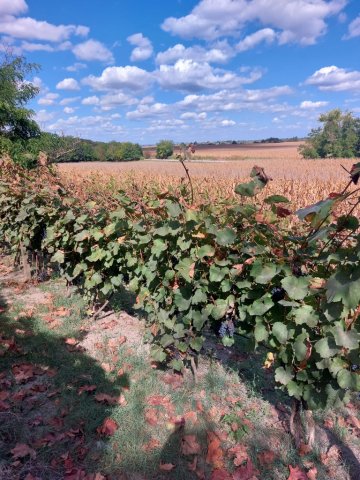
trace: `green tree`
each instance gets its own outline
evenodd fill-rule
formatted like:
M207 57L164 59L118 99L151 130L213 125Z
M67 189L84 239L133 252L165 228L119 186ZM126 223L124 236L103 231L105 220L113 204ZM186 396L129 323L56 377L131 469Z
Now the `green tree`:
M39 89L32 84L26 81L26 77L40 68L35 64L26 62L25 58L20 56L15 57L5 53L2 59L0 66L0 136L10 139L11 141L24 140L37 136L41 133L39 127L32 117L34 113L31 109L26 108L26 104L37 95Z
M156 154L157 158L162 159L166 159L170 157L173 154L174 150L174 144L172 141L168 140L162 140L157 144L156 149Z
M306 143L299 147L300 153L306 158L360 157L360 119L355 117L349 112L344 113L339 109L335 109L320 115L319 120L323 125L310 131Z
M122 161L140 160L143 156L143 152L141 147L139 144L135 144L130 142L125 142L121 144L120 149L120 157Z

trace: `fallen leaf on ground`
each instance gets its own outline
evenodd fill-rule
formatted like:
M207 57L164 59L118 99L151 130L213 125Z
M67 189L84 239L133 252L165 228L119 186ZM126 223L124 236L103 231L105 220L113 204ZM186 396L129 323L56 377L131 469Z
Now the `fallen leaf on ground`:
M302 456L308 455L311 451L311 447L309 445L302 442L301 441L298 451L299 455Z
M327 466L331 464L337 463L340 459L341 454L339 449L336 445L332 445L326 453L321 453L320 455L320 459L323 464Z
M181 443L181 453L184 455L188 455L197 454L201 452L201 447L197 441L196 436L194 435L186 435L182 438Z
M97 428L97 432L101 435L110 436L114 435L114 434L119 427L119 426L116 421L110 418L106 418L101 426Z
M153 426L157 425L159 417L159 414L158 410L154 409L147 409L145 412L145 419L148 424L152 426Z
M84 392L93 392L98 387L95 385L85 385L80 387L79 387L78 391L78 395L80 395Z
M259 472L255 467L253 463L250 458L249 458L246 463L246 464L240 466L234 471L233 476L233 480L257 480L257 476Z
M216 469L218 470L214 470L211 475L210 480L233 480L233 476L230 473L223 469Z
M104 393L99 393L94 396L95 400L101 403L106 403L110 405L114 405L119 403L119 397L115 397Z
M297 466L293 467L290 465L288 465L290 474L287 480L308 480L308 476Z
M223 467L224 463L224 453L219 438L212 432L208 432L208 449L206 459L206 463L213 465L214 468L219 469Z
M245 445L241 444L238 444L228 450L228 454L235 457L233 462L235 466L239 466L249 459L249 456Z
M158 439L152 438L147 443L143 445L142 449L146 452L149 452L160 446L160 443Z
M267 450L258 454L257 457L260 464L261 465L263 466L272 464L274 461L276 456L274 452L269 450Z
M11 451L12 454L14 459L26 457L28 454L33 460L36 456L35 450L30 447L26 444L22 444L18 443Z
M159 468L162 471L172 471L175 467L175 465L171 463L160 463Z

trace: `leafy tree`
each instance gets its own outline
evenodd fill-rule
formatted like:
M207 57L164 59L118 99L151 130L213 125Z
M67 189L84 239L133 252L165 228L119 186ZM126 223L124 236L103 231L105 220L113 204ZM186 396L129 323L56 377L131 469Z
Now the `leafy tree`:
M349 112L342 113L340 109L335 109L319 116L319 120L323 125L315 129L312 129L307 138L307 142L299 147L300 152L304 158L349 157L360 157L360 119L355 117Z
M27 103L36 96L39 90L36 86L26 81L26 77L31 73L38 70L38 65L31 63L27 63L23 56L14 57L5 53L0 65L0 135L13 141L21 139L24 140L40 135L40 130L37 124L32 118L34 112L26 107Z
M174 149L174 145L172 141L168 140L162 140L157 144L156 149L156 154L157 158L162 159L166 159L170 157L173 153Z
M140 160L143 156L142 148L139 144L135 144L130 142L125 142L121 144L120 149L120 156L122 161Z

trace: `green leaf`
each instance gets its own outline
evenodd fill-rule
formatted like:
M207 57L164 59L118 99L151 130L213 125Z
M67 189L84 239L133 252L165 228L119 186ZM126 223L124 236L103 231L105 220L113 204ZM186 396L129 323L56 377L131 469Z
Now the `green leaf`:
M197 305L201 303L206 303L207 301L207 294L200 289L197 289L194 294L191 300L191 301L193 305Z
M328 358L332 357L337 354L339 350L336 346L334 339L330 337L324 337L315 343L314 347L316 352L323 358Z
M233 337L228 336L224 336L223 338L222 336L222 344L226 347L230 347L234 345L235 341Z
M343 229L352 230L356 231L359 227L359 221L357 217L349 215L342 215L344 216L340 216L337 220L337 229L340 230L345 230Z
M275 371L275 381L283 385L287 385L294 377L294 375L290 367L286 367L286 369L283 367L278 367Z
M213 246L209 245L204 245L198 250L197 254L200 259L206 257L210 257L214 256L215 252L215 250Z
M169 366L175 370L180 372L184 369L184 365L182 360L173 359L169 364Z
M319 322L319 318L312 306L308 305L303 305L298 308L293 308L292 312L294 315L295 319L295 323L298 325L305 324L309 326L311 328L313 328L317 326Z
M347 269L341 269L331 276L326 285L326 296L329 302L336 302L341 301L349 309L356 309L360 303L360 269L358 268L353 270Z
M162 363L163 362L166 360L166 354L161 346L152 346L151 351L151 357L152 357L154 361Z
M210 268L210 277L209 275L210 282L221 282L224 278L227 273L228 273L228 269L226 268L220 268L214 265L213 264Z
M241 195L241 196L252 197L257 193L257 184L255 181L251 181L251 182L239 184L234 188L235 193Z
M268 331L265 324L260 320L258 322L258 319L254 330L254 334L256 342L258 342L267 341L268 337Z
M263 315L274 306L274 303L269 296L265 296L261 298L254 301L248 308L248 312L250 315L257 316L261 316Z
M181 276L188 282L191 283L192 281L194 270L194 261L193 259L188 257L189 258L184 258L180 260L176 268Z
M305 208L298 210L296 213L301 220L305 220L312 223L310 224L314 227L319 226L321 222L325 220L325 219L331 212L336 202L336 199L325 199L327 200L320 201L315 204L309 206Z
M159 257L163 252L167 250L167 245L163 240L159 239L155 239L153 243L153 245L151 249L151 253L156 257Z
M86 258L89 262L94 262L94 263L101 260L105 258L106 254L106 251L100 248L96 248L98 249L93 250L91 254L91 255Z
M349 371L345 369L341 369L343 370L340 370L337 376L337 381L340 387L344 389L348 389L354 391L359 391L360 389L360 376L355 373Z
M65 260L64 252L60 250L58 250L52 257L50 261L56 263L63 264Z
M267 263L263 265L262 263L255 262L252 267L251 270L250 275L254 278L256 283L263 284L267 284L277 273L277 269L276 265L271 263Z
M167 204L166 206L169 216L175 218L179 216L182 212L182 210L179 204L177 203L171 202L167 202Z
M286 203L290 203L289 199L281 195L272 195L265 198L264 202L268 204Z
M335 339L336 345L342 347L346 348L350 350L354 350L359 348L360 338L360 333L354 330L344 331L341 326L336 326L331 329Z
M221 299L217 299L215 302L215 306L212 308L211 312L211 316L216 320L218 320L222 318L226 315L228 308L228 302L225 300Z
M202 348L204 342L204 338L202 337L194 337L190 342L190 347L194 350L198 352L200 352Z
M294 300L300 300L304 299L308 292L309 280L305 277L301 277L289 276L282 279L281 284L287 293L290 298Z
M290 382L286 384L286 386L289 396L297 398L299 401L302 397L303 391L303 385L300 384L295 382L296 381L292 380Z
M90 232L87 230L82 230L82 231L78 233L74 236L74 240L77 242L81 242L85 240L90 238Z
M285 324L280 322L275 322L272 327L272 333L278 341L279 343L284 344L287 342L288 338L288 332L287 328Z
M228 227L225 227L227 228L218 231L216 235L216 240L219 245L226 246L233 244L236 238L236 232L232 229Z

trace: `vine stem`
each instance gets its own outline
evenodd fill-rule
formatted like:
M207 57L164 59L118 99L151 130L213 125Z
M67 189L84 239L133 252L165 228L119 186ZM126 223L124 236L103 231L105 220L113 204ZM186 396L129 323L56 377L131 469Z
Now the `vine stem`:
M184 169L189 182L190 187L191 191L191 204L193 204L194 200L194 191L192 181L189 172L189 170L185 164L184 160L183 158L179 158L179 162L180 162Z

